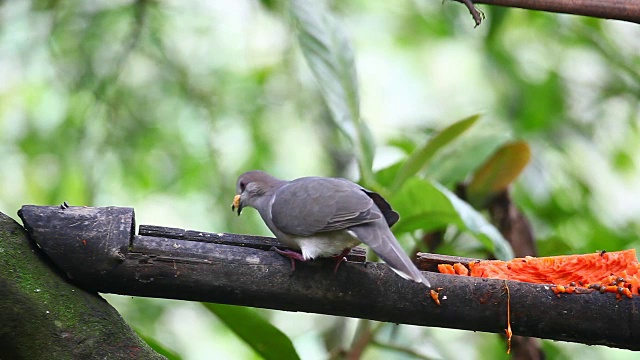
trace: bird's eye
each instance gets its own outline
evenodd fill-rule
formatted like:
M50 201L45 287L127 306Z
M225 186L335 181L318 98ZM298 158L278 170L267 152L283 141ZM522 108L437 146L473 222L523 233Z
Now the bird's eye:
M239 185L240 187L241 192L244 192L246 185L244 181L241 181Z

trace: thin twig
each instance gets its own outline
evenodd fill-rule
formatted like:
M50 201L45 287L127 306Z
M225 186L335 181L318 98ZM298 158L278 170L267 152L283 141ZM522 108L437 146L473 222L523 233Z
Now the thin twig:
M471 0L460 0L468 9L469 10L471 15L475 22L475 27L479 26L485 17L483 12L481 12L476 8Z
M640 2L633 0L611 0L607 1L597 0L477 0L472 3L479 3L483 4L543 11L550 12L571 14L598 18L618 20L640 23ZM468 0L455 0L464 4L471 10L468 4ZM475 14L473 19L478 23Z
M510 354L511 350L511 343L512 335L510 316L510 291L506 280L505 279L504 284L506 290L507 298L507 327L505 330L506 335L507 339L508 348L507 349L507 354Z

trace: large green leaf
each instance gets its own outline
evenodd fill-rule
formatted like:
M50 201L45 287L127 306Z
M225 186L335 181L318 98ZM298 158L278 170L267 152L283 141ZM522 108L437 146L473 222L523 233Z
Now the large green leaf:
M448 144L462 134L474 124L480 118L480 114L475 114L457 122L445 128L422 146L414 150L407 160L398 171L390 191L395 191L410 177L416 174L426 166L436 153L440 149Z
M388 199L395 210L399 212L401 216L399 221L393 228L394 232L398 233L411 232L420 229L427 231L441 229L445 227L456 220L456 215L450 203L444 195L440 192L428 181L415 177L413 177L406 181L404 185Z
M300 359L290 339L278 329L259 315L255 310L246 307L208 303L203 303L204 306L215 315L252 348L265 359L282 360L292 359L293 360Z
M401 160L385 168L379 170L375 172L375 177L377 184L388 189L391 185L396 177L399 170L402 166L405 161ZM385 189L385 194L388 193Z
M461 221L464 228L474 234L479 239L492 248L494 253L499 260L509 260L513 258L514 254L511 246L498 230L470 205L461 199L455 194L440 184L434 183L433 185L447 197L453 206Z
M505 260L513 258L513 252L509 244L495 227L491 224L477 211L439 183L434 183L412 176L389 200L394 207L401 215L401 219L394 227L395 233L410 232L420 229L427 231L441 229L452 224L471 233L483 243L490 251L494 252L498 259Z
M299 43L305 58L318 83L333 120L338 127L353 143L360 167L361 174L366 183L373 181L372 167L374 152L374 143L367 125L360 117L358 83L353 51L344 32L328 10L324 1L294 0L292 4L292 16L297 26Z
M424 172L430 178L449 186L463 181L491 156L498 148L511 139L511 135L507 130L484 127L481 128L477 127L469 131L468 136L460 137L451 145L441 149L428 164Z

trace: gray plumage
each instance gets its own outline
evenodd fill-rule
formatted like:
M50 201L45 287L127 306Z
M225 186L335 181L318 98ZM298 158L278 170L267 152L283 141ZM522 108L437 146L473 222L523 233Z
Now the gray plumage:
M430 286L428 281L405 254L389 228L400 219L398 215L380 195L365 189L350 181L338 178L307 177L289 181L281 181L262 171L251 171L241 175L237 182L238 205L234 202L239 214L243 206L253 207L258 211L266 224L279 240L290 247L301 250L303 260L319 257L337 256L344 250L355 246L361 242L367 245L398 274L404 278Z

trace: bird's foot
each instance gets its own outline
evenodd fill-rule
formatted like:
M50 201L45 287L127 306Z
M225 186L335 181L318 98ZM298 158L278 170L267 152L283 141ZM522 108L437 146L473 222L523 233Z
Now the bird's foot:
M305 259L302 254L296 251L290 249L286 249L282 250L276 247L272 247L271 249L281 255L286 257L290 259L292 272L295 271L296 260L301 261L308 261L308 259ZM342 262L346 260L346 256L350 253L351 249L348 248L343 250L340 254L332 257L335 261L334 270L334 274L336 274L339 267Z
M282 250L277 248L278 247L273 247L270 249L281 255L286 257L290 259L291 263L291 272L295 271L295 261L297 260L302 261L306 261L302 255L302 254L293 250L287 249Z
M348 249L344 249L339 255L333 257L333 258L335 261L334 270L334 274L336 274L338 269L340 265L343 261L346 261L346 255L348 255L351 250L350 248L346 248Z

